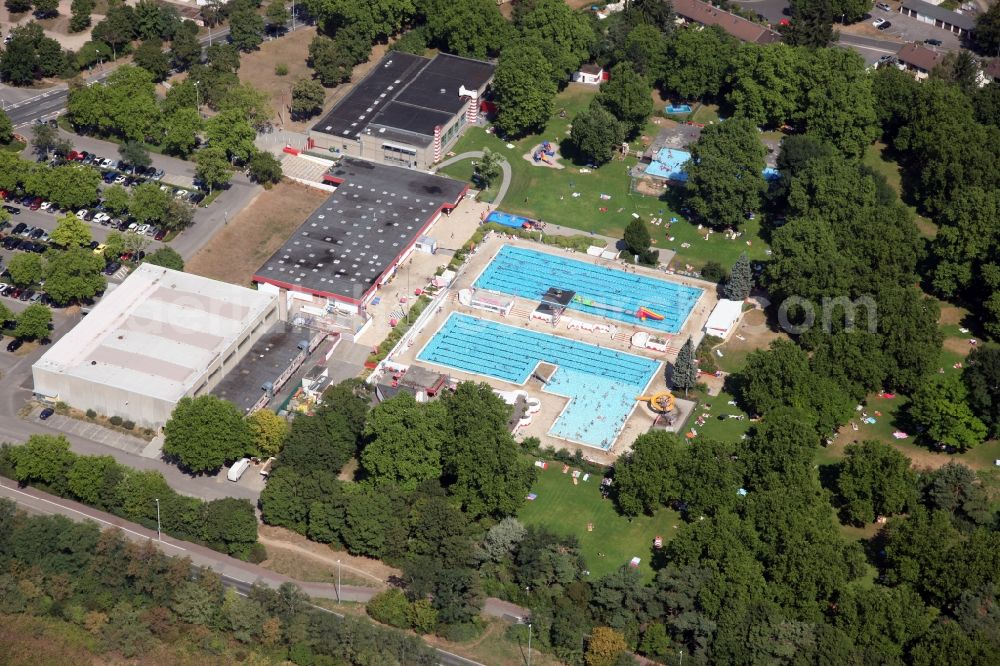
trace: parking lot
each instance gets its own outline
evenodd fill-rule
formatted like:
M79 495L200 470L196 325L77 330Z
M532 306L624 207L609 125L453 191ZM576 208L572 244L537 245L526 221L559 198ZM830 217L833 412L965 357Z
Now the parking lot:
M958 36L948 31L919 21L915 18L906 16L899 13L899 2L886 3L890 7L889 11L874 6L869 13L872 18L847 26L839 27L842 33L887 39L891 39L900 43L910 42L923 43L928 39L941 41L941 46L927 46L934 49L946 51L959 49L961 44ZM890 27L883 30L877 29L873 24L878 18L890 22Z

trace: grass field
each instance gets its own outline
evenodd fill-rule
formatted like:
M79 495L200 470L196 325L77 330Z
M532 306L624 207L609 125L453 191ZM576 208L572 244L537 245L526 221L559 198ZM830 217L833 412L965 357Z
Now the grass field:
M884 176L889 185L903 198L901 169L898 163L889 157L887 146L881 142L877 142L867 148L862 162ZM917 227L921 234L932 239L937 233L937 226L931 220L916 213L915 207L907 205L913 213Z
M680 517L674 510L662 509L654 516L640 516L631 519L618 515L611 500L602 498L600 490L601 477L592 475L588 481L574 485L570 473L562 474L562 463L550 462L548 469L540 472L532 491L538 495L537 499L525 503L518 517L524 524L544 526L559 534L576 536L579 540L587 566L595 580L629 562L633 556L642 558L640 570L645 578L652 578L651 555L653 539L658 535L667 540L673 537L674 526L680 524ZM592 522L593 532L586 529Z
M711 259L729 267L743 251L748 251L753 260L766 257L766 246L760 239L757 221L749 222L743 239L732 241L714 233L706 240L703 232L679 217L664 197L648 196L632 192L629 171L639 160L633 155L622 161L616 159L589 173L581 173L581 165L575 165L566 155L573 153L567 139L572 118L589 104L597 92L591 87L571 85L556 97L555 112L542 133L512 143L513 149L482 128L470 128L451 151L457 154L487 147L504 155L511 165L512 181L507 196L500 206L502 210L570 228L620 238L633 213L647 220L653 217L678 217L679 221L668 232L664 226L649 225L654 247L672 249L678 253L672 264L674 268L683 269L687 263L698 270ZM535 165L523 156L544 139L559 145L563 169L552 169ZM466 181L471 174L471 164L463 162L445 168L441 172ZM632 147L648 144L660 128L652 120ZM753 241L751 246L746 245L746 239Z

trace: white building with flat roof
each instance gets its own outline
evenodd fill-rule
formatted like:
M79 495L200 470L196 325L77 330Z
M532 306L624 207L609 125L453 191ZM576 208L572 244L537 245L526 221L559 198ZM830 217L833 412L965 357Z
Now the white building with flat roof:
M35 394L84 410L91 409L105 416L119 416L143 426L157 428L167 421L180 398L199 396L212 390L280 316L277 294L263 292L157 266L142 264L115 289L109 291L82 321L56 343L32 366Z

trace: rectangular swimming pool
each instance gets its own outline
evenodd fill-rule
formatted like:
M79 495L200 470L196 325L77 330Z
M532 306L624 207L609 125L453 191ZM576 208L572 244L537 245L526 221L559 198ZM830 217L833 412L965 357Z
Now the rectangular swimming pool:
M576 298L568 305L570 309L668 333L678 333L702 293L701 289L533 250L505 244L475 282L475 287L496 291L537 301L551 286L576 292ZM636 315L641 306L664 317L661 321L647 317L643 322Z
M418 360L521 385L527 381L539 362L545 361L559 367L544 391L571 399L548 432L552 435L602 449L610 448L636 403L634 398L643 392L661 364L652 359L453 312L417 356Z

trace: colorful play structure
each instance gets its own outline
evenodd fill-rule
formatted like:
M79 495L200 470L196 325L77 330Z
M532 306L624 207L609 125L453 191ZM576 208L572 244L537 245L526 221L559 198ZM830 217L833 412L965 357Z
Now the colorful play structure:
M638 401L643 401L647 402L652 410L659 413L669 414L675 408L675 396L668 390L664 390L650 395L640 396L635 399Z
M550 142L546 140L541 145L538 150L533 153L532 157L535 162L539 162L540 161L546 164L552 164L552 159L555 155L555 151Z
M647 317L648 318L658 321L662 321L664 319L664 315L651 310L644 306L642 306L637 310L636 315L639 319L644 321Z

